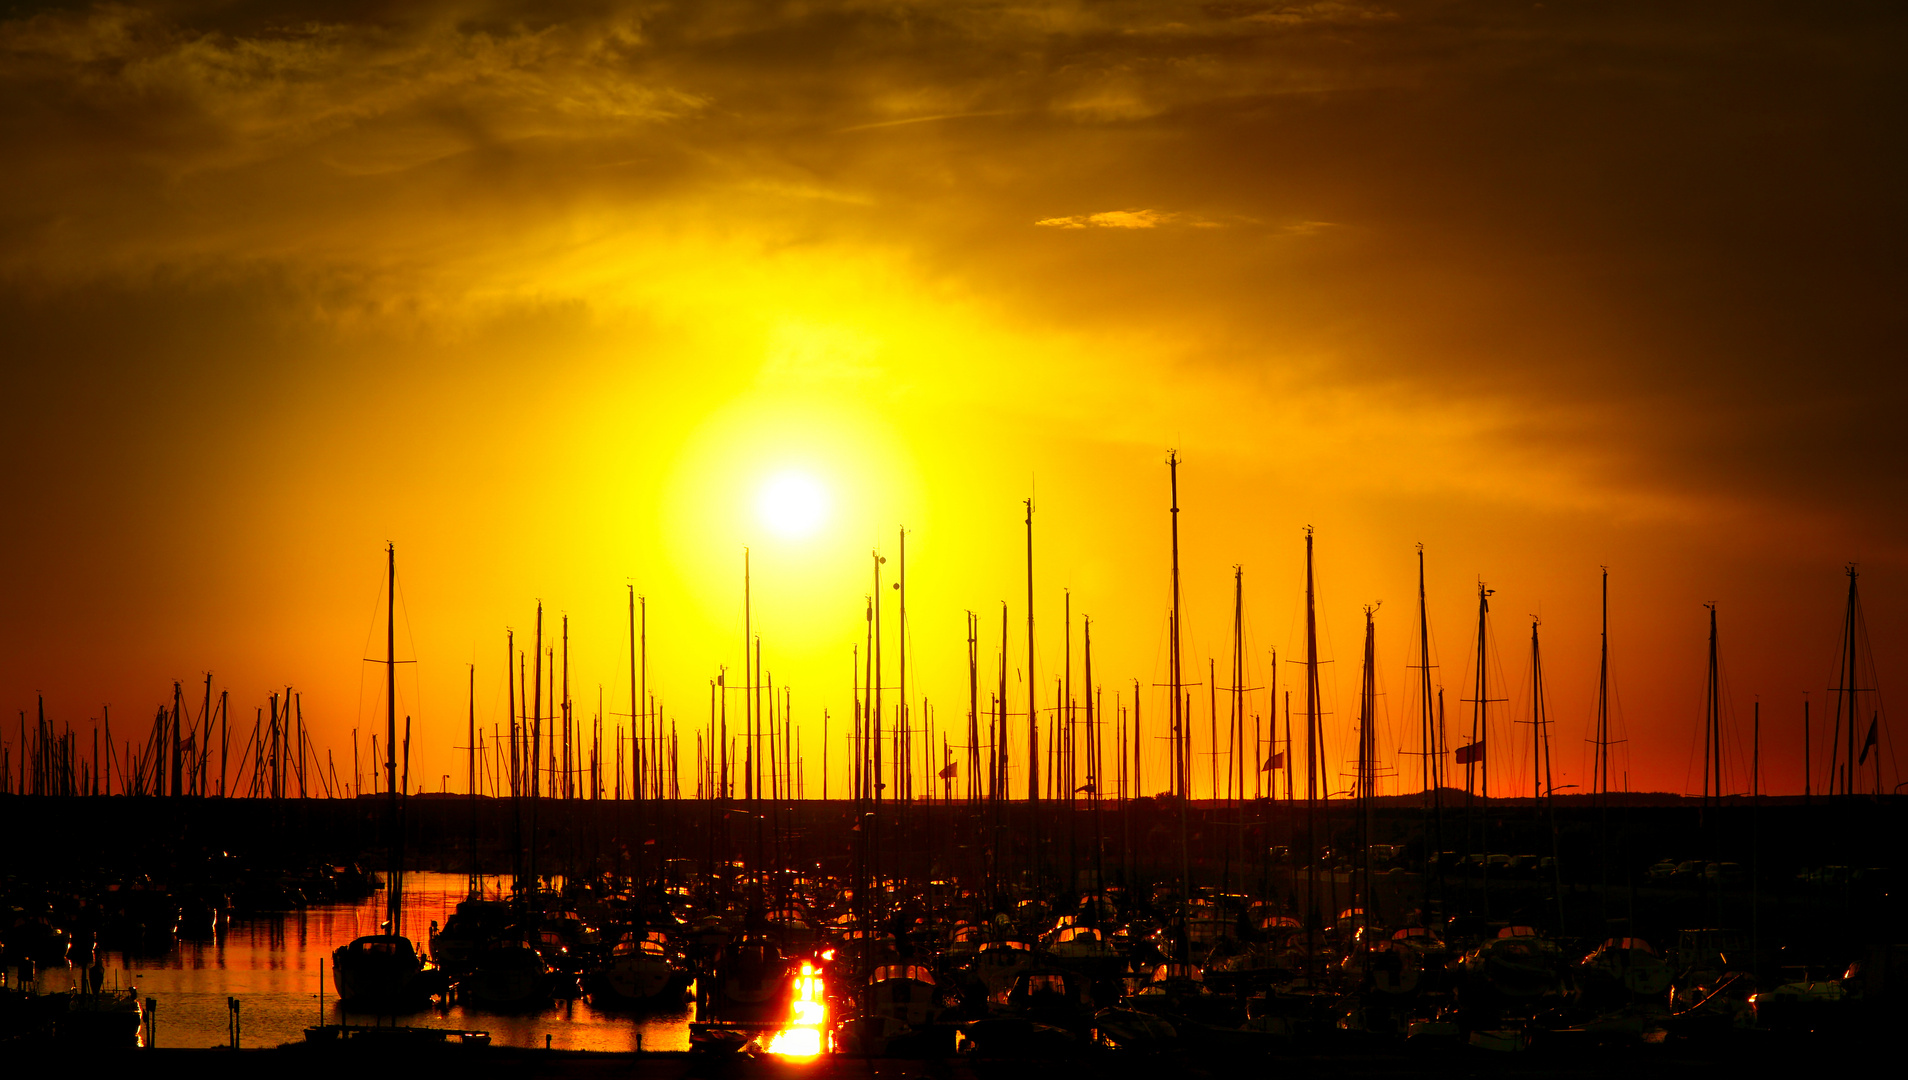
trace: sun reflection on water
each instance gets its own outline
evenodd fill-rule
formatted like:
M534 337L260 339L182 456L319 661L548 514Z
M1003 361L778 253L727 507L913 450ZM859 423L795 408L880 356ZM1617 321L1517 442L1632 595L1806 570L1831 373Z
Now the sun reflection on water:
M811 962L803 961L800 974L794 979L794 995L789 1023L772 1037L767 1047L768 1053L793 1058L813 1058L823 1053L827 1014L823 981Z

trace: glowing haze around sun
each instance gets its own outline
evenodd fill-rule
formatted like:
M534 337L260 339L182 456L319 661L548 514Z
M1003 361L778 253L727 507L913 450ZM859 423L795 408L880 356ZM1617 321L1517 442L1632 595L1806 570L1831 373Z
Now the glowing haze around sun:
M827 520L830 507L829 492L820 481L806 472L791 470L773 474L759 488L756 500L756 510L761 523L778 536L788 539L804 539L816 533Z

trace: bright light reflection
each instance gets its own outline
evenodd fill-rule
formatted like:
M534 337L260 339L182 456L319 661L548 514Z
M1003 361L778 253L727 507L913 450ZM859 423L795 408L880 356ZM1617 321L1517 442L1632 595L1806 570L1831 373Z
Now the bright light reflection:
M823 981L810 962L803 961L800 975L794 979L795 996L788 1025L774 1035L767 1046L768 1053L795 1058L812 1058L821 1054L823 1049L823 1035L826 1025L826 1006L823 994Z
M757 511L762 522L778 535L793 539L806 537L814 533L823 523L829 507L828 491L809 474L798 472L785 472L772 477L760 489L757 499Z

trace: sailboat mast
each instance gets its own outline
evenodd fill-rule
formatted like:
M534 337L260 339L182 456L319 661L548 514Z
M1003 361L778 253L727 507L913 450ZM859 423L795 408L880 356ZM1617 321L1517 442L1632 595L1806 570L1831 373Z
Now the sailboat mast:
M1554 798L1555 786L1551 771L1550 745L1539 641L1539 620L1533 617L1532 636L1533 734L1534 738L1533 785L1542 807L1551 836L1552 888L1556 903L1557 933L1563 933L1565 924L1564 901L1560 860L1560 841L1556 819Z
M469 667L467 730L467 779L468 799L471 810L471 831L470 838L471 870L468 894L474 898L481 895L481 879L478 874L476 854L477 834L477 793L478 789L477 740L474 703L475 689L475 666L473 662Z
M1488 624L1489 598L1495 592L1480 581L1478 587L1477 651L1475 661L1474 696L1469 702L1473 704L1473 721L1466 773L1466 792L1473 798L1488 800L1488 705L1496 699L1489 699L1488 680Z
M870 714L868 734L868 753L873 765L872 797L878 804L882 799L883 779L881 744L882 720L882 690L883 674L880 654L881 646L880 615L881 582L880 566L887 561L876 552L873 556L873 595L870 612L871 637L870 642Z
M1856 706L1857 678L1857 610L1858 600L1857 585L1858 573L1853 563L1846 566L1849 588L1845 618L1844 653L1845 657L1844 686L1842 701L1846 707L1846 745L1848 749L1842 794L1853 797L1857 760L1857 710Z
M1230 759L1228 797L1243 801L1245 797L1244 705L1243 652L1243 565L1235 564L1235 598L1233 626L1229 747ZM1252 756L1257 760L1256 744Z
M1423 785L1431 794L1434 808L1438 806L1442 760L1433 715L1431 667L1428 652L1428 615L1426 593L1424 547L1421 542L1417 545L1418 565L1418 596L1420 615L1420 705L1423 728L1420 740L1424 751L1423 770Z
M630 794L639 801L643 796L643 787L650 774L643 768L643 737L649 736L649 726L639 714L643 697L635 679L635 586L630 586ZM616 763L616 786L622 786L622 763Z
M534 654L537 658L532 667L532 682L530 698L532 709L529 750L527 761L529 776L529 792L532 799L532 813L537 808L534 801L541 793L541 775L543 770L541 728L543 700L543 670L544 650L542 642L543 605L538 601L534 639ZM535 841L533 828L533 846L532 873L535 874L534 845Z
M966 786L967 802L976 803L980 796L980 751L978 700L978 615L971 610L966 612L970 699L968 722L968 735L969 741L967 757L968 771ZM826 768L826 758L824 753L824 771Z
M1539 647L1539 620L1533 617L1531 627L1532 713L1533 793L1533 805L1543 799L1543 754L1542 735L1543 713L1541 670Z
M907 690L907 648L906 573L906 528L898 528L897 601L898 636L897 651L898 659L897 686L899 697L899 729L897 744L897 764L901 773L901 793L904 800L912 801L912 758L909 752L910 711Z
M1137 799L1144 796L1141 768L1141 750L1142 746L1141 725L1141 689L1139 681L1134 679L1135 695L1133 701L1133 720L1131 742L1132 764L1132 798ZM1132 808L1128 807L1125 812L1130 814Z
M1174 748L1174 790L1181 801L1190 798L1190 773L1186 758L1186 721L1184 705L1181 697L1182 675L1181 646L1181 592L1179 558L1179 508L1177 502L1177 450L1169 450L1169 474L1170 490L1172 622L1169 640L1169 682L1171 690L1172 710L1169 721Z
M1421 742L1423 753L1423 782L1430 795L1430 818L1431 848L1427 862L1436 865L1432 883L1440 904L1444 898L1442 879L1442 792L1445 782L1443 757L1445 749L1439 714L1434 713L1433 686L1430 661L1424 544L1417 544L1420 647L1419 682L1422 729Z
M990 788L990 798L996 801L996 824L998 828L1000 809L999 802L1011 798L1010 780L1008 680L1007 671L1009 644L1010 614L1007 603L1003 600L1001 644L998 660L998 688L995 696L994 741L992 760L993 766L993 778ZM998 861L998 840L996 846L996 864Z
M752 611L750 549L744 547L744 642L742 670L745 679L740 693L744 707L743 728L744 746L743 759L744 800L756 798L754 783L755 771L754 764L757 747L755 741L755 721L750 693L752 683L750 659L752 636Z
M1703 791L1703 807L1707 811L1712 795L1719 801L1721 797L1721 761L1717 629L1717 605L1713 602L1705 605L1709 612L1710 623L1704 728L1705 749Z
M1608 567L1602 570L1601 589L1601 609L1600 662L1596 722L1597 764L1595 783L1601 802L1606 806L1608 801L1609 742L1608 719L1608 681L1609 659L1608 632Z
M561 620L561 710L563 769L564 780L563 797L567 799L575 799L578 779L578 765L581 753L580 734L575 728L569 680L569 649L568 618L566 613Z
M1170 640L1170 676L1174 715L1172 732L1176 748L1176 767L1177 803L1180 837L1181 897L1191 897L1187 825L1187 804L1191 798L1189 754L1190 744L1187 731L1190 702L1182 697L1181 620L1181 600L1179 554L1179 508L1177 502L1177 450L1168 450L1170 493L1172 610ZM1177 928L1178 958L1183 964L1191 959L1188 921L1189 905L1181 904Z
M1025 678L1028 691L1028 729L1029 737L1028 802L1037 802L1039 798L1039 747L1037 691L1037 681L1035 677L1035 655L1033 529L1034 500L1030 497L1025 500L1027 609L1027 669Z
M1318 953L1316 934L1319 928L1317 901L1317 873L1318 851L1316 841L1319 791L1318 778L1323 764L1322 755L1315 604L1314 543L1313 529L1309 525L1305 527L1306 584L1305 603L1307 698L1307 801L1306 824L1308 974L1313 974Z
M395 692L395 545L387 544L387 699L386 784L393 827L397 824L399 811L396 756L397 738ZM402 854L398 836L391 838L392 865L387 884L387 898L389 929L391 934L401 934L402 876Z
M652 794L658 798L667 798L671 796L664 777L664 765L662 721L661 715L647 691L646 598L638 596L638 674L641 706L644 710L643 731L653 738L650 751L644 756L651 766L644 776L645 782L650 781L649 773L653 773ZM670 767L673 776L674 765L672 760Z
M1374 904L1371 851L1375 792L1375 618L1376 604L1364 607L1365 627L1361 681L1359 739L1357 758L1357 795L1359 803L1358 835L1362 890L1363 894L1359 922L1368 931L1364 940L1368 943Z
M1098 711L1097 692L1092 675L1091 620L1083 615L1082 625L1083 635L1084 669L1087 741L1087 793L1094 812L1094 888L1097 893L1105 888L1104 871L1104 852L1101 798L1102 785L1101 774L1102 756L1096 721ZM1096 903L1094 919L1097 926L1099 913Z

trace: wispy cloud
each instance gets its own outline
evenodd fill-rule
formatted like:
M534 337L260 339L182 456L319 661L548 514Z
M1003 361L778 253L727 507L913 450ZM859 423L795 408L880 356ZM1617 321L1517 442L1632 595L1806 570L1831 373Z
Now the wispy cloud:
M1181 213L1147 209L1127 209L1042 219L1035 222L1037 226L1066 229L1106 228L1132 230L1154 229L1166 225L1181 225L1195 227L1219 227L1220 223Z

